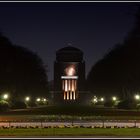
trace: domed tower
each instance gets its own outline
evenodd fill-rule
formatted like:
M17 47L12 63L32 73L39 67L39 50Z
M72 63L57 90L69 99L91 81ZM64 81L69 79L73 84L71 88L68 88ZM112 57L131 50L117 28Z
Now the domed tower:
M80 49L70 46L57 50L59 51L56 51L56 59L54 63L54 100L62 103L65 102L77 102L80 98L80 92L84 91L85 89L85 62L83 59L83 53Z

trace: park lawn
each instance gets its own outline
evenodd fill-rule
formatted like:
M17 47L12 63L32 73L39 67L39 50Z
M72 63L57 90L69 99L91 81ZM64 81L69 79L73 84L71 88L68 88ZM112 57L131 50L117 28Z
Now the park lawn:
M132 137L136 136L140 136L140 129L138 128L39 128L29 129L31 128L25 129L16 128L12 129L0 129L0 136L33 136L31 137L40 136L132 136Z

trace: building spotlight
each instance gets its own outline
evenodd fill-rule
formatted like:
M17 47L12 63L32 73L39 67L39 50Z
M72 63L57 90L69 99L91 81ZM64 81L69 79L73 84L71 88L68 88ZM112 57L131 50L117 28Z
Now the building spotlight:
M73 76L75 74L75 70L74 67L70 67L66 68L66 74L69 76Z
M39 102L42 100L39 98L37 98L36 101Z
M117 97L113 96L112 99L114 101L118 100L117 99Z
M25 97L25 101L29 101L30 99L30 97Z
M135 95L135 99L138 100L140 99L140 95Z
M3 96L3 100L4 98L5 100L9 98L9 95L8 94L4 94Z

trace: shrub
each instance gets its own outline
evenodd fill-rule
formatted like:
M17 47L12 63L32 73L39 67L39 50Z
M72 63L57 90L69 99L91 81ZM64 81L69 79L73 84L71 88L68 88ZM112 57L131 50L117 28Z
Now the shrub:
M37 105L35 102L31 101L26 104L30 107L36 107Z
M27 108L27 104L26 106L25 102L21 101L16 101L12 102L11 108L14 109L23 109Z
M112 101L106 101L104 104L105 107L113 107L114 106L114 102Z
M137 105L135 101L129 99L125 99L127 100L124 100L119 103L118 103L117 107L119 108L117 109L136 109L136 105Z
M10 107L8 102L3 100L1 101L0 102L0 111L5 112L3 111L8 111Z

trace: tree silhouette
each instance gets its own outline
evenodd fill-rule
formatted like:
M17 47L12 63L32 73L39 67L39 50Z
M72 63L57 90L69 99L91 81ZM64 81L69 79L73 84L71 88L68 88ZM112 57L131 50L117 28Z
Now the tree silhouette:
M14 45L5 37L1 34L0 35L0 93L6 92L10 92L10 94L13 98L14 100L19 98L24 99L22 98L26 95L30 95L34 97L39 96L47 96L47 81L46 68L42 61L39 57L38 55L24 47Z
M99 61L94 65L88 75L87 79L87 83L89 90L90 90L95 94L100 95L104 95L108 96L113 95L117 95L123 98L132 98L133 94L139 92L140 92L140 61L139 63L140 57L140 7L136 14L136 21L133 29L129 32L127 36L124 40L122 44L118 44L107 54Z

